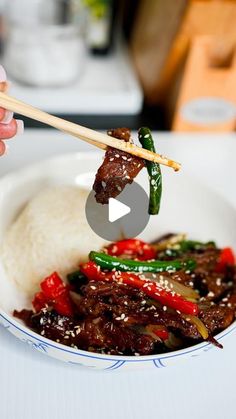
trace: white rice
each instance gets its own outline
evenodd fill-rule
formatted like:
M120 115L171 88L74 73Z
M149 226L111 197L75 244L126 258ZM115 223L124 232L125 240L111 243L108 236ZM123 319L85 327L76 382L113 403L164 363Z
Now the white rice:
M99 250L106 242L92 231L87 222L85 214L85 205L88 192L73 186L62 186L58 187L51 187L44 190L31 200L10 227L6 234L1 250L1 259L8 278L16 282L28 295L32 295L38 288L39 282L46 276L55 271L64 276L78 267L79 262L87 260L87 257L90 250Z

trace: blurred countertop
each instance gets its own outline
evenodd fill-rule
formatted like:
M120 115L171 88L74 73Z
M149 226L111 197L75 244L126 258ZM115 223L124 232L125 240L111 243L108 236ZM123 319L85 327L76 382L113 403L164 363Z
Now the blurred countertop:
M31 349L1 328L0 333L1 344L0 349L0 403L1 419L54 419L92 419L150 419L154 418L165 419L212 419L235 419L235 379L236 371L235 354L236 336L232 335L225 345L224 350L213 350L199 357L172 367L148 371L131 371L101 372L84 369L57 361ZM228 200L236 207L236 190L235 186L236 172L235 158L236 152L236 134L217 135L154 133L156 144L163 154L182 162L184 171L192 174L214 189ZM0 176L31 163L56 154L94 150L91 146L60 133L47 130L37 131L27 130L23 136L11 141L7 156L0 158Z
M86 53L80 64L80 73L78 76L78 80L64 87L34 87L21 84L13 80L11 82L11 94L15 97L50 113L58 114L96 115L136 115L141 112L143 100L143 94L127 49L121 42L109 55L100 57Z

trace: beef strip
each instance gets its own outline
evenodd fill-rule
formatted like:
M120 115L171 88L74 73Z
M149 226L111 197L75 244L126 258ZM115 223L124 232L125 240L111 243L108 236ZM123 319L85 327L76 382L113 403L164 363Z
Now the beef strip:
M93 186L95 193L96 202L103 204L108 204L109 198L114 198L121 193L127 184L131 184L133 180L144 166L144 162L142 159L125 152L109 147L108 147L106 151L104 160L97 172ZM108 135L109 135L126 142L131 142L131 131L127 128L120 128L108 131Z
M232 309L228 307L222 307L215 305L213 305L207 309L200 312L199 317L203 322L211 334L214 334L219 332L225 329L226 328L233 322L234 318L234 313Z
M127 285L114 282L109 283L105 282L87 281L71 292L71 298L74 304L74 314L72 318L59 315L49 307L36 314L31 311L25 310L14 312L15 316L20 318L30 327L43 336L66 345L96 352L131 355L137 354L144 355L164 352L169 349L155 337L145 334L147 325L163 325L180 340L178 348L190 346L202 340L196 326L179 313L168 308L163 309L161 305L148 297L140 290L132 288ZM161 274L199 290L201 297L199 303L199 317L205 325L210 333L209 340L216 345L213 335L223 330L233 322L236 310L236 267L229 267L227 272L219 274L214 271L219 252L217 249L207 249L203 252L190 252L182 257L191 257L197 261L197 266L194 272L187 273L183 271Z
M104 317L96 317L88 316L83 320L71 319L65 316L60 315L53 310L46 309L36 314L33 314L29 320L29 316L26 316L28 320L28 325L44 337L65 345L86 350L98 352L103 352L115 354L124 354L131 355L136 353L146 355L153 353L155 340L149 336L140 334L134 330L123 326L122 324L116 324ZM23 317L22 313L15 311L14 315L19 318Z

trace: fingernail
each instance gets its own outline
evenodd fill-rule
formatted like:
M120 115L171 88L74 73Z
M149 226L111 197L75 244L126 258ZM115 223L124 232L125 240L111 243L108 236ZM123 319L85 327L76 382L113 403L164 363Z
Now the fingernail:
M0 80L1 82L5 82L7 78L5 70L1 64L0 67Z
M0 122L0 123L5 124L9 124L13 118L13 112L7 110L5 113L4 117Z
M24 130L24 124L23 120L16 120L17 126L17 135L19 135L23 134Z

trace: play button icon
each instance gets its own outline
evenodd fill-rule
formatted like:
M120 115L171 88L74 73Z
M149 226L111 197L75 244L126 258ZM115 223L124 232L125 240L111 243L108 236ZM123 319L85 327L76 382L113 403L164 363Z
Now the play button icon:
M148 223L149 219L148 208L149 199L144 189L138 184L138 183L134 182L130 185L127 185L120 195L116 198L110 198L108 205L103 205L96 202L93 189L88 196L85 209L87 221L89 225L95 233L104 239L110 241L115 241L125 237L126 238L136 237L142 232Z
M108 216L109 222L114 222L126 215L130 213L131 211L130 207L129 207L116 199L110 197L108 207L109 205L108 212Z

